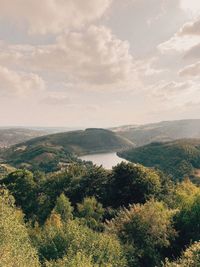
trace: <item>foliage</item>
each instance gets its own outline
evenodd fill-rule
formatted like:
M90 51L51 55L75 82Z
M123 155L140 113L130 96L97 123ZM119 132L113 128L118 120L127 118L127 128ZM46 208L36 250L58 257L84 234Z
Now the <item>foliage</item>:
M190 247L185 250L181 257L177 261L173 262L166 261L165 267L199 267L200 265L200 242L195 242L195 243L190 246Z
M107 204L109 196L108 195L108 187L110 175L110 171L108 171L101 167L92 166L88 166L86 171L85 172L82 176L79 182L79 186L76 191L76 196L79 197L76 201L82 201L85 197L90 196L90 197L95 196L95 198L99 201L104 204Z
M179 236L176 241L177 251L195 241L199 241L200 239L200 226L198 222L200 221L200 193L199 193L195 195L194 195L186 200L186 204L180 211L175 218L175 226L176 228L179 232Z
M102 228L102 224L101 222L103 217L104 211L104 210L101 203L98 203L94 196L90 198L88 197L89 198L85 198L81 204L80 202L77 206L78 212L78 217L80 217L82 222L89 227L97 230Z
M18 267L29 267L31 266L36 267L40 266L37 255L36 250L32 246L25 226L23 222L23 217L21 212L15 208L14 204L13 199L8 193L8 191L1 189L0 194L0 201L1 205L0 210L0 267L9 267L13 266Z
M148 199L159 194L161 189L161 183L160 178L158 173L141 165L137 165L129 163L122 162L112 169L113 171L111 176L110 187L110 196L111 205L115 207L123 206L127 206L133 203L144 203Z
M172 224L172 219L174 215L174 211L167 209L163 203L151 200L143 205L138 204L129 206L129 209L124 208L119 212L118 216L107 223L107 227L108 231L117 234L127 248L128 257L129 261L129 266L153 266L157 265L161 262L162 254L163 249L170 246L170 242L176 234Z
M45 266L48 267L87 267L96 267L100 266L96 264L95 265L92 263L92 259L81 252L76 253L78 254L72 255L70 255L74 253L70 253L62 259L55 261L46 262Z
M83 131L83 130L69 132L52 134L32 139L28 141L14 146L4 150L4 153L1 155L5 161L18 168L25 166L31 170L40 170L46 172L53 172L62 169L62 166L66 166L66 164L70 164L74 162L80 162L76 156L85 154L94 153L108 152L113 151L118 151L122 149L127 149L133 146L132 142L122 137L111 131L103 129L87 129Z
M140 147L133 149L120 153L120 156L132 162L143 164L149 167L155 167L174 177L175 180L182 180L185 176L194 175L194 168L200 168L200 144L199 140L179 140L177 141L170 142L164 143L153 143Z
M188 179L186 179L182 182L177 184L173 192L173 200L172 198L173 207L181 210L187 208L185 207L189 207L194 201L194 199L199 193L200 195L200 187L198 187L194 184Z
M32 172L25 170L16 170L0 180L0 184L5 186L16 199L17 210L14 205L12 199L6 192L1 197L6 204L0 214L0 218L4 228L0 228L5 233L0 236L0 246L5 246L6 255L4 255L5 267L11 266L12 260L18 261L17 267L28 266L29 262L33 262L31 266L58 267L90 266L95 267L160 267L166 257L170 259L164 264L178 264L186 256L181 256L181 252L192 243L200 239L199 217L200 211L200 188L188 179L176 184L165 174L138 164L122 163L110 170L88 164L78 164L74 163L63 171L48 174L38 171ZM24 226L24 218L27 224ZM23 219L22 211L25 215Z
M17 170L17 171L10 173L6 178L2 180L2 183L6 185L7 187L12 193L15 198L16 202L23 210L26 215L29 216L36 211L36 189L37 185L32 173L26 170Z
M122 247L117 239L111 235L109 235L102 233L97 233L84 226L75 220L69 221L66 223L60 223L59 215L58 217L48 220L44 227L38 229L37 227L32 230L31 234L32 240L39 252L40 258L42 262L49 261L48 266L59 266L60 261L63 266L68 266L66 262L67 262L70 258L71 262L69 266L75 266L76 262L83 257L86 262L85 256L87 257L87 261L92 264L95 264L90 266L106 266L121 267L125 266L126 261L124 256ZM61 260L59 259L64 258Z
M73 218L73 213L72 215L73 210L73 206L72 208L71 203L67 197L62 193L57 199L56 202L54 209L54 212L60 215L62 220L65 221L67 221Z

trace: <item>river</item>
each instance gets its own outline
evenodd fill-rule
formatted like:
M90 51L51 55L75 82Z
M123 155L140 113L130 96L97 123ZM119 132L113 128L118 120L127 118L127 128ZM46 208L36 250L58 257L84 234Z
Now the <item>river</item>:
M92 161L94 165L95 164L99 166L101 165L105 168L108 169L112 169L112 167L117 165L117 164L122 162L122 161L127 162L129 161L125 161L127 160L121 158L117 156L116 152L111 152L113 153L105 153L93 154L82 156L79 158L86 161Z

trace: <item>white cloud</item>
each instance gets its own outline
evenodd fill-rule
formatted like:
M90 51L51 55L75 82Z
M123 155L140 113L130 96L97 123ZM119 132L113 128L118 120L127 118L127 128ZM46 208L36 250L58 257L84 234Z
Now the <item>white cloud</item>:
M165 42L161 43L158 47L161 53L165 54L168 53L177 53L177 52L181 53L185 52L194 46L200 43L200 36L182 36L177 33L171 38Z
M162 43L158 46L158 49L163 53L178 52L182 53L187 51L193 47L199 44L200 44L200 19L193 19L193 20L184 24L170 39Z
M38 90L42 90L45 88L45 84L43 80L38 75L31 73L17 72L6 68L2 66L0 66L0 93L2 96L17 95L23 95L21 96L28 95L30 92Z
M180 69L179 75L183 77L199 76L200 74L200 61L199 61L195 63L187 66L181 70Z
M19 24L19 26L28 23L29 32L33 34L37 33L40 34L53 33L57 33L71 28L75 28L80 27L88 23L101 17L110 5L113 0L89 0L85 1L81 0L33 0L35 1L29 0L0 0L0 15L1 19L10 20L10 22Z
M189 93L194 89L194 85L193 82L189 81L180 82L174 81L169 82L165 81L161 81L156 84L152 86L151 85L152 95L162 100L167 100L167 101L177 97L181 99L183 99L182 96Z
M199 43L195 45L186 51L186 52L184 56L185 59L190 59L195 60L200 59L200 41Z
M115 85L119 86L134 78L133 63L133 59L129 52L129 44L127 41L123 41L114 36L108 28L101 26L91 26L83 32L68 32L58 37L55 44L32 47L33 48L28 47L24 52L23 46L8 47L8 51L15 49L15 53L25 56L20 57L19 66L27 68L35 72L50 72L54 76L56 72L65 81L76 85L96 87L102 87L106 88Z
M200 19L198 19L193 21L192 21L185 24L183 26L180 30L179 33L179 35L200 35Z
M4 66L9 69L13 67L23 72L30 72L39 73L47 82L70 84L70 88L89 89L93 90L104 89L122 89L120 90L130 89L131 84L138 85L138 71L140 71L137 65L129 51L129 42L120 40L113 34L109 28L102 26L98 26L91 25L90 27L81 31L72 31L59 35L54 44L44 45L11 45L4 42L0 42L0 65Z

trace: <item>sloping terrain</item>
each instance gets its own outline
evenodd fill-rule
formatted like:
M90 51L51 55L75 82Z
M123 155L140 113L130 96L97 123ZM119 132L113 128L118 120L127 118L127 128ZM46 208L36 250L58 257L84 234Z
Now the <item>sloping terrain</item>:
M108 130L100 129L87 129L85 130L54 134L40 137L22 143L14 146L4 151L1 156L5 161L12 165L16 167L21 167L21 166L38 168L45 171L51 171L57 168L58 164L62 164L74 161L76 156L93 153L109 152L114 151L119 151L127 149L133 147L133 143L118 135Z
M163 142L187 138L200 138L200 120L180 120L178 121L166 121L157 123L142 125L130 125L112 128L113 131L135 143L135 145L140 146L154 142Z
M181 179L185 176L194 176L198 169L200 169L200 139L184 139L175 141L162 143L156 142L140 147L135 148L130 150L119 153L120 156L132 162L143 164L149 167L154 167L158 168L168 174L173 176L176 179Z
M47 134L46 132L41 130L37 130L21 128L0 128L0 148L8 147L31 139L37 137Z

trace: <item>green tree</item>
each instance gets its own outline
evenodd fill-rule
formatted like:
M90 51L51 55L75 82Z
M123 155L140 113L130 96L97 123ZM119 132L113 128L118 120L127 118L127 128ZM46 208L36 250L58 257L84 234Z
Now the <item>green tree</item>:
M195 195L196 197L199 193L200 195L200 188L194 184L187 178L182 182L177 184L174 189L173 191L173 195L172 200L171 202L174 208L182 209L186 207L189 207L194 201Z
M123 206L127 206L134 203L144 203L148 199L153 196L155 196L160 193L161 187L161 183L160 178L158 173L151 169L145 167L141 165L137 165L130 163L127 164L123 162L113 168L112 174L110 182L110 204L115 207Z
M119 212L118 216L107 223L107 228L109 232L117 234L124 244L126 248L128 256L129 266L139 267L140 266L148 267L153 266L159 266L163 257L162 252L164 249L170 246L170 242L176 234L173 228L172 223L172 218L174 214L174 211L168 209L163 203L152 200L142 205L141 204L131 205L128 209L124 208Z
M118 239L110 234L98 233L81 224L76 220L70 220L66 223L62 223L60 216L56 214L52 214L43 227L41 228L36 227L31 230L31 238L36 248L38 249L41 261L46 262L47 266L68 266L72 267L77 266L85 266L118 267L126 267L126 261L123 249ZM81 265L81 257L84 263L85 261L88 265Z
M167 261L165 265L163 266L168 267L199 267L200 265L200 242L195 242L195 243L190 246L190 247L185 250L181 257L177 261L173 262Z
M182 208L175 218L175 227L179 233L179 235L176 240L175 245L176 251L178 252L182 250L186 246L193 242L198 241L200 240L200 223L199 225L200 219L200 194L198 194L193 196L193 200L186 205L186 206Z
M78 213L77 214L81 219L82 222L88 226L93 229L100 229L102 228L102 224L101 223L104 212L104 210L101 203L97 202L98 201L94 198L96 197L86 197L88 198L84 198L83 202L79 204L77 204Z
M28 235L27 230L23 222L23 216L20 210L15 209L13 198L9 196L8 191L2 190L0 192L0 253L0 267L9 267L13 266L18 267L29 267L31 266L36 267L40 266L36 251L32 246Z
M33 173L29 171L25 170L18 170L16 171L11 173L3 180L2 181L6 186L15 198L17 206L20 206L27 217L30 217L31 215L36 213L37 207L37 200L36 202L37 194L37 185L34 179Z
M78 254L73 255L73 253L67 253L69 254L62 259L55 261L46 262L45 266L48 267L100 267L99 265L95 264L92 263L92 261L91 257L86 256L84 253L80 252L76 253ZM102 264L101 266L103 267Z
M73 209L72 205L71 207L71 202L69 201L69 197L68 199L63 193L57 198L56 203L54 209L54 211L59 214L60 214L62 220L65 221L69 220L73 218L73 213L72 215Z
M100 202L104 204L107 203L108 193L108 188L109 176L110 172L101 167L93 166L89 166L91 167L87 167L87 171L86 172L81 178L79 184L79 190L77 191L77 195L79 195L79 199L78 200L79 202L83 200L84 199L82 198L95 196L96 199Z

